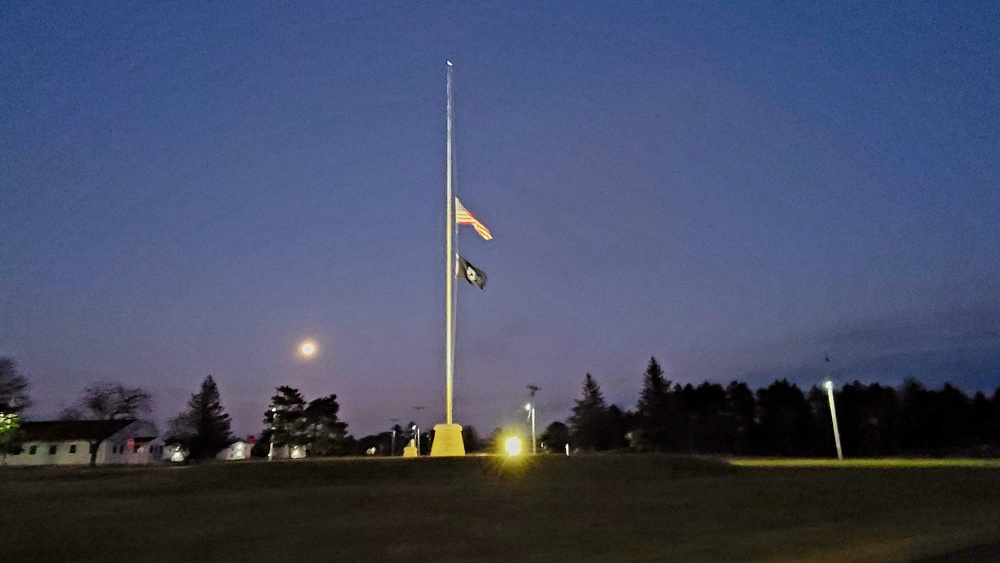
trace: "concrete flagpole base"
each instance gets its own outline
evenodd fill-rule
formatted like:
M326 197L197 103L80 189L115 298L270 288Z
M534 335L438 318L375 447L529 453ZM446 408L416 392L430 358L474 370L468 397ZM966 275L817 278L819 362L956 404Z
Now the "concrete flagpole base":
M431 457L464 456L465 452L464 443L462 435L462 426L457 424L438 424L434 426L434 437L431 449Z
M418 457L418 452L414 440L411 439L406 447L404 447L403 453L403 457L406 458L414 457Z

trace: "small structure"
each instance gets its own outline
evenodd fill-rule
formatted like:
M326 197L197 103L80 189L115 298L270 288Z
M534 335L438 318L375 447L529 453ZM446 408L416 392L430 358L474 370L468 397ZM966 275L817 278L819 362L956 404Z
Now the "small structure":
M249 436L244 440L237 440L222 450L217 455L217 459L228 461L243 460L251 458L251 451L256 442L254 436Z
M173 463L183 463L187 460L189 453L184 444L175 440L173 441L168 441L166 448L163 454L163 460L169 461Z
M272 445L268 458L271 459L299 459L307 457L306 447L303 445L286 445Z
M24 422L20 427L23 437L20 449L6 456L6 464L14 466L69 465L86 465L90 463L90 448L92 443L99 442L96 458L97 465L128 464L149 464L158 461L163 452L163 442L157 437L156 426L152 422L130 419L114 420L93 420Z
M414 457L418 457L418 453L415 442L412 438L408 444L408 445L404 447L403 454L403 458Z

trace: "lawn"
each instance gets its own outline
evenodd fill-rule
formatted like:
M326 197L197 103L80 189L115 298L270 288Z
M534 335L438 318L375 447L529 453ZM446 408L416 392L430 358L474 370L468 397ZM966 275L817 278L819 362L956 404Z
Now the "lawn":
M0 468L0 561L19 561L491 561L903 561L1000 540L1000 472L997 465L936 465L893 461L846 466L817 463L792 465L742 460L732 465L717 460L653 455L598 455L527 458L383 459L219 463L187 467L113 468Z

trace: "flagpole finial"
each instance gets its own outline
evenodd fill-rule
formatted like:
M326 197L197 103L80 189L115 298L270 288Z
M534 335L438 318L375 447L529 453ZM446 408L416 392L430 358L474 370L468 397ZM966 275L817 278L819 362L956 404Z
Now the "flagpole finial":
M446 61L448 66L453 66L453 63L450 61Z

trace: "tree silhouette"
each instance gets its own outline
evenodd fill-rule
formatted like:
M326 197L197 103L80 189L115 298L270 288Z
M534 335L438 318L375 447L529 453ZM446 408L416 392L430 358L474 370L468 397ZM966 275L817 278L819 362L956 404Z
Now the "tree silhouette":
M16 362L12 358L0 357L0 414L14 414L18 415L32 403L27 392L29 382L19 373Z
M813 411L800 388L786 379L782 379L758 391L757 396L759 409L761 454L770 455L794 456L807 454L811 446L811 435L813 431Z
M269 410L265 413L264 421L275 446L287 445L291 446L304 444L307 439L306 423L304 418L306 405L305 401L299 390L288 386L276 387L277 393L272 397Z
M569 424L573 441L577 447L591 451L607 449L608 445L608 409L599 386L591 375L587 373L584 380L582 398L578 400L572 410L574 414L570 417Z
M636 410L638 421L638 443L641 449L659 451L664 451L672 448L676 445L675 435L678 430L679 421L670 388L671 382L665 379L663 371L655 357L651 357L644 375L642 388Z
M309 403L304 412L306 431L309 441L309 449L311 454L321 456L346 454L346 435L347 424L338 418L339 406L336 395L332 394L325 397L317 398Z
M728 451L734 454L749 454L756 451L757 419L757 407L756 398L754 394L744 382L732 381L726 388L726 404L723 415L726 419L725 426L725 442Z
M5 462L7 453L19 449L22 434L19 430L20 426L20 413L31 404L27 391L28 385L27 381L18 371L16 364L12 358L0 357L0 454Z
M199 390L191 396L187 404L187 409L172 420L170 433L172 438L180 440L188 447L190 459L201 460L213 458L218 452L234 441L231 431L230 417L222 407L218 387L210 374L203 381Z
M143 389L127 387L120 383L101 382L90 385L85 389L82 397L71 407L63 411L60 417L66 419L115 420L128 419L136 419L140 414L149 413L152 409L152 396ZM102 438L89 440L90 466L96 466L96 457L100 444L105 440Z
M474 426L468 425L463 428L462 434L464 446L467 453L477 452L483 449L482 441ZM424 442L421 443L422 449L426 447ZM426 444L431 443L427 439Z
M544 451L550 451L558 453L562 453L566 445L570 443L570 431L566 424L556 421L548 425L540 437L540 442Z

